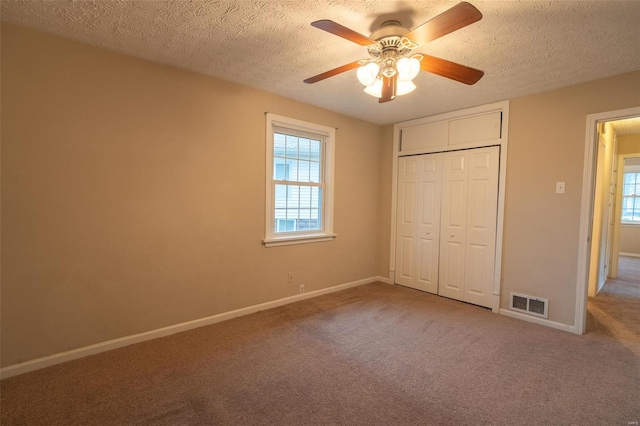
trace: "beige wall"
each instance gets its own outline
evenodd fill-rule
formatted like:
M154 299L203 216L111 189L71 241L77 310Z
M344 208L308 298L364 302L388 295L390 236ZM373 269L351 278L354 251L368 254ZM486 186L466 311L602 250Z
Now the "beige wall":
M300 282L310 291L377 276L386 270L379 267L379 231L388 227L388 200L381 201L381 183L382 151L381 127L277 96L197 74L167 67L6 24L2 28L2 294L2 366L297 294ZM336 146L335 241L265 249L260 242L264 235L265 111L338 128ZM287 284L287 272L294 272L294 284Z
M640 153L640 134L633 135L624 135L618 137L618 154L620 155L633 154Z
M2 366L296 294L300 282L310 291L374 276L388 276L389 264L391 199L392 126L380 127L277 96L197 74L163 66L4 24L2 30L2 307ZM569 325L574 321L578 237L586 115L640 105L640 71L589 83L511 100L501 306L506 309L510 290L550 299L550 320ZM335 242L265 249L260 243L264 233L264 111L337 127ZM566 181L566 194L554 194L555 181ZM287 272L294 272L295 283L287 284Z
M385 277L389 277L390 263L391 225L392 206L391 208L392 186L393 143L393 125L383 126L382 133L382 145L380 174L382 178L380 190L380 224L381 228L379 236L379 244L378 275Z
M501 304L506 309L511 291L549 298L549 319L567 325L574 325L577 271L577 256L583 170L586 115L633 107L640 105L640 71L534 95L513 99L510 104L509 139L505 211L505 225ZM556 181L566 181L566 194L555 194Z
M640 256L640 226L628 225L621 225L620 229L619 244L619 252L627 254L634 254Z

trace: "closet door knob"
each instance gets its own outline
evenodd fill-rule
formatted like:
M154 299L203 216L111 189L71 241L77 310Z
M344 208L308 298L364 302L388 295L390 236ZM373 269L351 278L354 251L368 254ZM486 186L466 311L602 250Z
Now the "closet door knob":
M452 239L455 235L454 234L450 234L450 236Z

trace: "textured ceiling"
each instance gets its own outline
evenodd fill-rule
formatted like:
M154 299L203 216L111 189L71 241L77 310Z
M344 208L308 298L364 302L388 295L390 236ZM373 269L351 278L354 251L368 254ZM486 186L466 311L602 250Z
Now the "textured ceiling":
M412 93L385 104L364 93L353 70L309 86L302 79L368 56L364 47L309 26L312 21L329 18L367 36L387 19L397 19L406 27L412 29L458 3L454 1L328 0L264 1L256 0L217 1L199 0L54 0L44 1L2 0L2 20L157 62L191 70L261 89L376 123L386 124L539 92L640 69L640 1L590 0L550 1L469 0L485 15L481 21L420 47L418 51L484 70L486 75L473 87L423 72L414 80L418 88Z
M626 136L631 135L640 134L640 117L638 118L634 118L614 121L610 122L610 123L614 129L617 136Z

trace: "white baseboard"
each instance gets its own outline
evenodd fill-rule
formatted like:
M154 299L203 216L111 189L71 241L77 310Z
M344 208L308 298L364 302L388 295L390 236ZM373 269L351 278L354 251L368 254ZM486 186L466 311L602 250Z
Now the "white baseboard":
M640 258L640 254L635 253L619 252L620 257L621 256L624 256Z
M211 316L132 335L119 338L51 355L8 366L0 369L0 379L3 379L33 371L65 362L96 354L110 350L130 345L213 324L253 313L334 292L378 281L388 283L388 278L378 277L373 277L301 294L292 296Z
M381 282L387 284L395 284L388 278L386 278L379 276L377 277L376 277L375 281Z
M575 326L568 325L560 323L543 318L536 317L506 309L500 309L500 314L510 317L545 326L569 332L576 334L581 334L577 331Z

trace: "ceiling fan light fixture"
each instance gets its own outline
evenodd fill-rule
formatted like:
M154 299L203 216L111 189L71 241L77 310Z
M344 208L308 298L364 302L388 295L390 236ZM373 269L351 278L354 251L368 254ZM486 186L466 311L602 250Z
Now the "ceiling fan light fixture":
M355 61L304 80L305 83L311 84L353 69L357 69L357 78L365 86L364 91L370 95L379 98L379 103L385 103L395 99L397 95L407 94L415 90L416 86L412 81L422 70L469 85L477 83L484 74L483 71L443 59L419 53L411 54L412 50L478 21L482 18L482 13L468 2L463 1L411 30L402 27L399 21L392 20L386 21L368 37L330 20L326 19L312 22L312 26L348 40L366 48L371 58ZM426 59L425 64L420 63Z
M398 79L397 82L396 94L397 96L401 96L409 93L415 90L416 89L416 85L410 80L406 80Z
M388 65L383 68L380 73L384 76L389 78L394 76L397 72L397 71L393 64L392 65Z
M379 65L374 62L370 62L358 68L357 73L357 77L361 84L365 86L371 86L376 82L379 71Z
M380 98L382 97L382 85L383 87L382 79L378 78L376 78L375 82L372 84L364 88L365 93L375 97Z
M414 79L420 72L420 61L415 57L402 57L397 61L396 66L398 74L398 78L401 80L409 81Z

